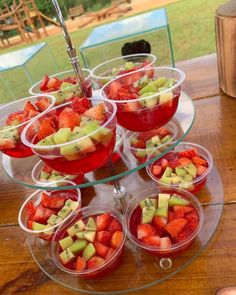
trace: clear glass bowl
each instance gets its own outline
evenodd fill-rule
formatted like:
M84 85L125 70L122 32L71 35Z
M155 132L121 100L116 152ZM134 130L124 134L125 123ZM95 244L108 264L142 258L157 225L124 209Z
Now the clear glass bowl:
M141 192L136 196L134 196L126 208L124 214L128 238L137 246L140 247L144 250L153 255L161 257L173 257L179 255L189 248L201 229L204 221L204 215L202 207L199 201L194 195L187 191L180 189L165 188L164 190L156 187L152 187ZM149 198L157 198L159 193L174 193L179 195L183 198L189 201L192 205L198 212L199 220L198 226L196 228L188 238L180 242L175 243L170 246L163 249L157 246L148 245L142 242L135 237L131 232L130 226L131 228L130 222L132 214L137 207L141 201L148 197Z
M107 274L117 267L121 262L126 236L126 232L124 229L124 222L122 214L116 209L107 205L100 204L100 205L84 207L75 213L65 222L59 227L54 236L52 240L51 247L51 251L52 259L59 269L67 273L72 275L76 275L81 278L87 279L96 278L103 276ZM60 247L59 242L60 238L65 236L65 231L75 223L78 219L86 220L90 217L96 217L98 214L109 213L118 220L122 227L123 237L121 244L109 258L107 258L104 264L98 267L81 271L77 271L66 267L62 264L59 257Z
M131 71L136 71L136 70L141 68L145 69L147 68L155 65L157 59L155 55L142 53L144 54L134 54L123 56L109 60L98 65L92 69L91 74L92 80L96 83L96 87L99 89L107 83L114 79ZM128 63L132 62L135 67L135 68L125 71L125 63L129 62Z
M55 102L54 96L50 95L37 95L35 96L27 97L10 103L1 107L0 108L0 112L1 116L0 121L0 150L4 153L11 157L17 158L21 158L28 157L33 155L31 148L23 144L20 137L21 134L26 125L45 113L54 106ZM6 121L9 120L10 115L14 115L14 113L18 113L21 117L24 113L24 109L28 101L32 104L37 103L39 99L44 99L44 98L48 99L49 103L45 110L41 109L42 111L38 109L40 113L39 114L24 118L23 119L22 123L15 123L11 125L6 125ZM12 139L6 144L5 138L6 134L10 134ZM13 138L14 145L12 145L12 140ZM4 129L1 128L4 127Z
M213 167L213 159L211 153L205 148L204 147L194 143L184 142L182 142L175 147L173 151L171 151L166 155L160 159L146 166L146 170L149 176L156 182L159 187L163 189L168 187L172 189L182 188L194 194L198 193L204 186L206 184L208 176ZM167 184L163 182L152 173L152 167L156 164L161 162L163 158L165 158L172 154L174 152L179 152L187 150L191 150L192 149L196 150L199 155L208 162L208 166L204 173L202 175L198 176L191 181L186 182L178 184ZM154 156L152 155L147 159L149 160Z
M28 226L29 216L27 213L27 204L31 203L32 202L35 206L39 205L42 199L41 196L44 191L40 190L38 190L31 194L25 201L22 205L19 212L18 217L18 222L21 228L26 232L32 235L37 236L45 240L51 240L53 235L57 228L67 220L74 214L75 210L77 210L82 207L81 206L81 194L80 189L76 188L72 189L62 189L63 186L71 185L75 185L75 183L67 180L59 182L57 182L57 185L61 188L58 190L49 191L48 193L52 195L56 194L58 192L63 194L67 192L71 191L75 192L73 194L74 201L76 201L77 205L75 209L69 213L69 215L56 224L45 229L35 230L29 228ZM47 194L46 188L45 186L45 191Z
M80 87L77 83L73 85L69 86L59 90L53 91L47 91L45 92L50 94L56 97L56 105L62 104L63 103L75 97L83 97ZM92 97L92 85L91 74L90 70L86 69L82 69L82 72L85 80L84 81L85 85L87 88L89 97ZM67 71L61 72L50 76L49 78L56 78L60 80L63 80L69 78L75 78L75 74L74 70L69 70ZM41 92L40 86L43 80L42 80L32 85L28 92L32 95L36 95L42 93L46 93L42 91Z
M181 92L180 86L185 78L185 73L175 68L167 67L154 67L156 68L141 69L137 71L126 74L115 79L104 85L100 91L100 96L113 101L117 104L117 119L119 124L129 130L139 132L149 131L155 128L159 128L168 123L175 113L177 109ZM133 93L134 90L133 83L135 86L143 77L152 79L153 80L164 77L175 80L175 84L169 87L160 87L158 91L153 88L152 92L145 93L146 96L133 99L133 97L137 97L137 93ZM135 89L139 89L139 86L135 87ZM122 96L118 97L117 93ZM130 88L133 89L131 92Z
M154 129L150 131L146 132L138 132L128 131L125 136L125 143L126 147L130 150L132 154L140 164L145 163L149 155L155 155L155 156L164 152L167 147L169 147L170 142L172 142L176 140L177 132L178 134L178 129L176 125L172 122L169 122L164 126L158 129ZM144 148L132 146L132 141L135 141L135 139L140 139L145 143L158 134L158 144L159 145L155 146L156 144L157 143L153 143L153 147L142 147ZM165 138L165 136L168 136L168 140L163 143L159 140ZM152 140L155 142L154 139Z
M38 155L47 165L55 170L63 173L72 175L83 174L94 170L104 165L113 151L115 146L116 114L117 109L115 103L99 98L91 98L89 100L93 106L102 103L105 105L106 119L104 123L99 128L85 136L76 139L62 144L48 145L37 145L37 136L40 121L51 115L59 114L65 107L70 107L72 102L65 103L54 108L44 115L27 125L27 126L23 131L21 136L23 143L32 149L34 153ZM90 137L100 136L98 135L105 130L107 134L104 140L106 139L106 144L96 143L94 142L91 150L86 153L84 151L78 154L79 145L84 147ZM63 156L62 149L71 150L76 150L76 157L72 156L68 157Z

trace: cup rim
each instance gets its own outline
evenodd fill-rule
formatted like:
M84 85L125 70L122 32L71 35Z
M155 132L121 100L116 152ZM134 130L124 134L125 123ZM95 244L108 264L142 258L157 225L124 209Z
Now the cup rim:
M120 253L124 245L126 238L127 233L126 232L124 217L116 208L109 205L103 204L99 204L101 205L91 205L81 208L75 212L71 215L71 219L76 218L76 216L81 216L79 217L84 218L104 212L111 213L111 215L115 215L115 218L121 223L123 236L123 240L118 249L116 249L114 255L111 255L105 262L105 263L95 268L85 270L81 271L71 270L68 268L64 267L62 263L61 263L57 254L56 251L58 248L58 241L55 241L57 234L61 231L65 231L68 226L68 225L64 224L67 222L65 222L59 226L54 235L51 242L51 253L54 263L62 270L72 275L83 275L90 274L94 272L102 270L104 268L116 258ZM87 212L87 214L83 215L82 216L83 211L87 211L85 210L90 210L94 212L92 213Z
M60 147L70 145L68 144L73 144L80 141L85 139L98 132L103 128L106 126L115 118L117 110L117 107L115 103L109 100L102 98L97 98L91 97L93 98L86 98L89 100L95 100L104 102L109 103L111 104L113 109L111 115L106 122L97 129L89 134L77 139L65 143L52 145L48 145L42 146L44 145L33 144L27 140L26 135L27 132L31 125L34 124L37 119L41 118L41 116L31 122L24 128L21 135L21 139L24 144L29 147L33 149L44 150L52 149ZM73 103L70 101L63 104L61 104L49 110L49 112L55 110L59 108L63 108Z
M127 218L129 223L130 219L130 215L128 215L128 210L131 205L134 201L139 199L140 196L145 192L147 196L151 197L158 194L163 191L163 192L168 193L168 191L166 190L161 190L160 188L152 187L144 190L134 197L133 197L131 201L125 209L124 213L125 225L129 239L136 245L148 251L153 251L161 253L164 252L173 251L177 250L182 247L189 243L197 236L201 229L204 221L204 212L201 204L197 197L188 191L178 188L176 190L181 192L183 196L187 196L189 200L193 200L196 205L197 203L197 209L199 217L199 222L197 227L188 238L182 241L172 245L170 247L163 249L161 249L155 246L148 245L143 243L133 236L129 229L129 225L127 223ZM179 193L177 192L173 192L177 194ZM153 192L155 189L157 191ZM195 208L196 210L196 206L194 206ZM154 193L149 192L151 191ZM137 206L139 203L138 201Z
M197 177L191 181L187 181L183 184L186 185L190 185L195 184L199 182L203 179L209 174L213 167L213 158L210 152L204 147L198 144L193 143L189 142L181 142L173 149L173 151L177 149L183 145L188 145L194 147L196 147L200 149L206 153L208 158L207 160L208 164L207 170L201 175L198 177ZM162 182L152 174L151 169L154 163L164 157L166 156L164 154L164 156L157 160L146 166L146 171L152 180L153 180L159 184L167 187L174 188L179 188L179 184L167 184ZM147 161L149 161L152 157L153 156L152 154L148 157ZM171 152L172 150L171 151L168 152Z
M26 125L42 116L53 108L55 104L56 100L56 99L53 95L47 94L37 94L39 95L35 95L23 98L19 100L16 100L7 104L4 104L4 106L0 107L0 113L5 108L14 104L16 104L23 101L29 100L35 98L40 98L40 97L44 98L46 97L50 99L50 106L39 114L32 118L17 125L12 125L14 126L9 125L9 128L1 130L2 125L0 128L0 134L6 131L15 129L23 126ZM8 126L7 124L6 126Z
M141 53L137 54L131 54L123 56L120 56L109 60L99 64L91 70L91 77L94 78L98 80L107 79L115 79L123 75L105 76L100 77L95 74L95 71L100 68L100 67L115 61L122 59L122 60L126 58L127 57L134 57L134 58L139 56L148 57L152 57L153 60L152 60L150 64L142 68L142 69L146 69L147 68L151 65L152 65L157 61L157 57L154 55L150 53L151 54L145 53ZM136 72L136 69L135 71L132 72Z
M58 181L58 182L67 183L69 183L76 187L72 188L76 190L78 195L77 198L77 206L75 210L75 211L73 211L64 219L58 223L46 229L42 230L32 230L25 226L21 219L22 219L23 209L24 211L25 207L35 195L44 191L40 189L34 192L26 199L22 205L18 214L18 222L20 227L25 231L31 234L33 234L37 235L46 233L49 231L53 230L62 224L71 217L78 208L81 204L82 199L81 198L81 192L80 190L73 181L66 180ZM58 190L56 189L54 190L51 191L54 192ZM61 189L58 191L63 191L63 189ZM48 186L45 186L45 191L47 187ZM70 189L64 189L67 190L72 190ZM49 184L48 187L50 187Z
M113 101L117 104L122 103L124 103L131 102L129 103L141 101L155 97L173 90L181 85L185 79L185 73L181 70L176 68L170 67L149 67L148 70L155 70L153 71L159 70L164 71L162 70L167 70L177 72L180 76L180 77L176 83L170 87L164 90L158 92L154 94L149 96L141 97L135 99L129 100L118 100L110 99L106 97L104 97L103 93L105 92L104 89L109 86L109 85L122 77L125 77L132 74L141 72L146 70L148 69L140 69L134 72L131 72L120 76L110 81L104 85L103 86L100 90L99 92L99 96Z
M34 88L39 86L42 83L43 79L42 79L31 86L28 91L31 95L37 95L38 93L43 94L44 92L34 92L33 90ZM54 94L56 94L61 91L65 91L71 89L72 87L79 86L78 82L77 84L72 84L72 85L67 87L62 90L57 90L50 92L46 92L44 93ZM54 74L49 76L49 78L56 77L59 75L68 73L74 73L74 72L73 68L72 70L68 70ZM83 71L87 71L89 75L85 78L85 81L89 80L91 77L91 70L84 68L80 69Z

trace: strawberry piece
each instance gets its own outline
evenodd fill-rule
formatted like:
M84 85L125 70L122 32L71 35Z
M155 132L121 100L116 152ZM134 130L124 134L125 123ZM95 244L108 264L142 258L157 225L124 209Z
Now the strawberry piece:
M24 108L23 115L25 117L30 117L29 113L31 112L35 113L33 112L37 112L37 110L35 106L29 101L28 101L25 106Z
M33 228L33 223L34 219L33 221L34 215L33 215L29 216L29 217L27 221L27 227L32 230Z
M18 122L19 124L23 122L24 120L23 111L16 111L18 112L11 113L8 117L6 121L7 126L8 125L12 125L12 123Z
M75 266L77 271L83 271L86 267L86 263L85 259L84 259L80 256L78 256L76 261L76 265Z
M59 128L71 128L72 131L74 127L79 125L80 123L80 115L72 110L72 109L67 107L63 109L63 110L60 114L58 120L59 118Z
M172 210L177 214L174 216L179 216L179 218L181 218L185 217L185 214L193 211L194 209L194 208L190 206L186 206L176 205L172 207Z
M162 167L159 165L154 165L152 168L152 174L155 176L161 175L160 174L162 171Z
M96 218L97 230L100 231L107 230L110 222L111 221L111 217L109 213L105 213L105 214L98 215Z
M172 243L169 237L163 237L161 238L160 239L160 248L162 249L166 249L170 247L171 247Z
M140 109L140 105L139 102L135 101L136 102L132 102L123 104L123 111L126 112L135 112ZM127 97L126 98L127 100Z
M170 223L174 218L175 220L176 216L174 212L170 211L168 213L168 223Z
M167 159L163 158L162 158L161 162L161 166L164 170L165 169L169 166L169 161Z
M106 255L105 259L107 259L112 256L115 252L116 251L112 248L109 248L109 249Z
M167 218L158 216L156 216L154 217L152 222L156 229L160 229L161 230L165 229L165 227L167 224Z
M193 232L188 226L188 225L184 227L178 234L174 239L177 243L178 242L183 241L187 239L192 233Z
M156 234L156 230L155 229L152 225L148 224L139 224L137 227L137 237L138 239L142 239L149 236L154 236Z
M121 231L117 231L113 233L111 240L111 246L116 249L117 248L121 245L123 238L123 233Z
M113 232L118 231L122 231L122 227L118 220L117 221L114 217L113 219L110 223L107 230L113 233Z
M53 89L54 91L59 90L62 83L63 82L58 79L58 78L53 77L49 78L49 79L46 86L48 90L49 89Z
M37 107L40 112L42 112L47 109L50 105L50 101L49 99L45 97L42 97L38 99L39 100L35 102L35 106Z
M40 140L56 132L56 129L54 119L53 117L44 117L40 123L38 134L37 136L39 140Z
M193 232L196 229L199 223L199 217L197 212L195 209L191 212L186 214L185 217L188 222L188 226Z
M27 215L30 215L28 216L33 215L34 215L36 211L36 209L33 202L28 202L30 203L27 203L25 208L26 208Z
M168 223L165 228L166 230L173 238L177 236L180 231L184 228L188 221L187 220L183 218L178 218L180 219L175 219Z
M106 112L105 107L106 106L102 103L97 104L99 105L94 106L86 111L85 110L84 115L92 119L97 120L103 120Z
M95 243L93 244L96 250L96 253L103 258L105 258L109 250L109 247L106 246L101 243L97 242L93 242Z
M42 169L42 171L43 171L49 174L53 171L53 168L50 167L46 164L45 163Z
M108 246L110 245L110 241L112 236L112 233L108 231L97 231L96 236L96 241L97 241Z
M64 82L72 84L76 84L77 82L76 83L76 78L68 77L64 79L63 78L63 82Z
M138 139L138 141L134 143L132 143L132 147L143 149L144 149L146 148L146 144L144 140L140 139Z
M158 135L162 138L163 138L167 135L171 135L170 134L169 130L164 127L162 127L158 129Z
M41 91L43 91L47 90L47 86L49 79L48 75L45 75L39 87Z
M187 150L179 152L179 156L181 157L185 157L190 159L195 156L197 156L197 153L195 149L190 149L188 150Z
M92 107L91 102L86 98L74 97L72 103L72 107L73 111L77 112L78 114L82 114L86 111Z
M48 195L47 193L43 192L41 196L41 203L44 207L52 209L61 209L64 205L66 200L65 197L61 196L53 195Z
M144 238L143 237L142 242L148 245L155 246L159 246L160 244L160 237L158 236L149 236Z
M206 167L208 166L208 162L204 159L200 157L195 156L191 158L192 162L197 165L207 166Z
M93 256L92 258L88 260L87 264L87 268L89 269L96 268L104 264L105 262L105 260L98 256Z
M35 208L36 209L33 220L35 221L43 224L47 224L47 221L48 219L51 215L56 213L55 211L47 208L45 208L41 205L40 205Z
M200 165L196 165L197 169L197 175L200 176L205 173L205 172L207 169L207 167Z
M115 81L110 84L108 97L111 99L116 100L117 98L118 92L121 87L121 84L119 82Z
M183 167L193 162L188 158L186 157L182 157L178 159L178 165L181 167Z

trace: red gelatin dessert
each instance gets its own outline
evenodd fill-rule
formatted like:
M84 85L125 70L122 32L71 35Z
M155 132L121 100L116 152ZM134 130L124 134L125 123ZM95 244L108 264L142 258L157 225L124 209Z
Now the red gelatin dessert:
M182 143L176 147L175 150L170 152L160 159L156 161L147 167L147 172L152 179L157 182L159 186L167 186L173 188L181 188L186 189L194 194L198 192L205 184L207 180L207 177L212 168L213 164L213 160L211 154L206 149L201 146L195 144L189 143Z
M45 96L39 96L29 97L15 101L4 106L0 108L1 117L0 122L0 151L1 151L11 157L17 158L21 158L28 157L33 155L32 149L24 145L21 140L21 135L22 131L26 125L41 114L47 112L50 108L54 106L55 100L54 96L47 95Z
M119 124L129 130L141 132L151 130L155 128L159 128L168 123L175 113L177 109L181 90L180 86L184 80L185 76L183 72L174 68L157 67L155 68L149 68L146 70L142 69L119 77L104 85L99 95L116 102L118 108L117 115L117 119Z
M182 253L191 245L202 226L203 220L203 211L199 202L192 194L180 190L175 193L171 192L157 193L155 189L149 189L133 200L126 210L125 215L129 237L133 242L151 254L163 257L169 257L176 256ZM143 198L146 193L147 198Z
M94 207L84 207L65 224L62 225L57 231L52 242L52 250L54 262L64 271L72 274L76 274L83 278L95 278L106 274L116 267L120 261L125 239L125 234L121 220L121 216L119 212L114 209L106 209L102 206L98 206Z
M73 175L84 174L94 170L104 165L113 151L116 139L115 133L116 125L116 107L114 103L100 99L77 98L72 101L56 107L33 123L28 125L22 133L22 141L32 149L48 166L61 173Z

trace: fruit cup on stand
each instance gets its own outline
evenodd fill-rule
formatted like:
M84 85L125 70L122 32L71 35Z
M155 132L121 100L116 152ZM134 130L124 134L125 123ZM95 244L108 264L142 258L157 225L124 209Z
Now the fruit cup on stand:
M182 188L187 190L195 194L201 190L207 182L207 178L213 166L213 159L209 151L203 147L199 145L192 143L182 142L172 151L167 154L163 157L147 166L146 168L147 172L152 179L156 182L159 187L165 188L167 187L175 189L176 188Z
M109 60L96 66L91 73L92 80L97 84L98 88L100 88L110 81L122 75L132 72L136 71L142 68L145 69L155 66L156 61L157 57L151 54L147 54L143 53L144 54L134 54L123 56Z
M125 138L125 144L132 154L137 160L141 164L145 163L149 155L155 156L164 152L170 142L175 141L177 134L178 129L174 123L170 122L163 127L146 132L137 132L127 131Z
M1 151L11 157L17 158L21 158L28 157L33 155L32 149L23 144L21 140L21 134L26 125L39 116L43 114L53 107L55 103L55 98L50 95L36 95L38 96L27 97L10 103L1 107L0 108L0 112L1 116L0 121L0 151Z
M64 174L74 175L83 174L90 172L104 165L112 153L115 145L116 137L116 105L112 102L97 98L79 98L58 106L54 108L47 113L31 123L24 129L21 137L23 142L49 166L55 170Z
M85 207L80 210L60 227L55 234L51 244L52 256L55 263L61 270L70 274L86 279L96 278L106 275L120 264L123 252L126 234L123 225L123 217L119 211L111 207L104 205L94 206Z
M18 219L19 224L22 229L28 233L39 237L45 240L50 240L52 237L56 229L65 221L76 211L81 208L81 194L79 189L63 189L50 191L46 190L38 190L29 196L23 204L19 212ZM70 181L62 181L59 186L71 185L75 185L75 183Z
M175 68L165 67L154 67L156 68L141 69L137 71L126 74L115 79L103 86L100 92L100 96L113 101L117 104L117 119L119 124L129 130L139 132L143 132L162 127L164 125L169 122L174 115L177 109L181 90L180 86L184 80L185 74L181 71Z
M49 93L54 96L55 96L56 100L56 105L62 104L69 100L73 99L75 97L83 97L81 89L76 80L74 70L70 70L64 72L58 73L51 76L45 75L43 79L32 86L29 90L30 94L34 95L42 93ZM81 69L85 79L84 82L86 87L88 91L88 96L91 97L92 95L92 87L91 74L88 69Z
M144 250L153 255L161 257L172 257L180 255L190 247L200 230L203 224L204 216L202 206L196 197L192 194L186 191L178 189L176 190L162 191L156 188L151 188L142 192L137 196L132 199L125 212L125 218L128 236L133 243Z

